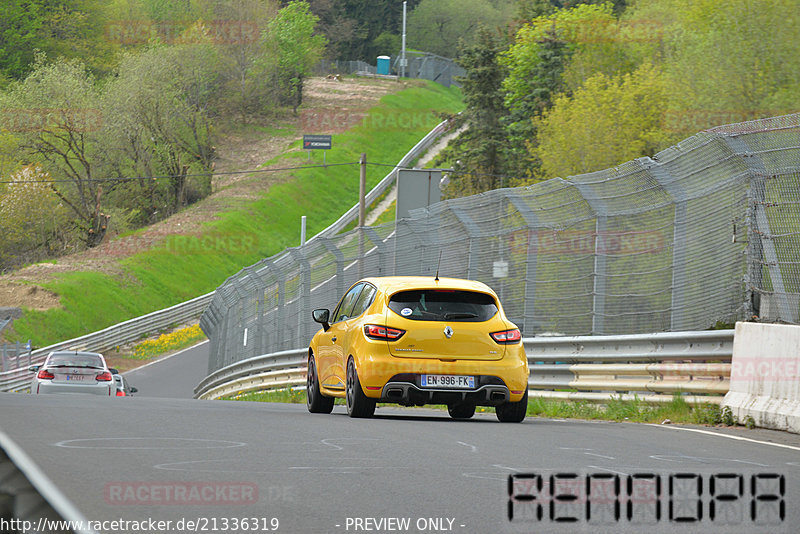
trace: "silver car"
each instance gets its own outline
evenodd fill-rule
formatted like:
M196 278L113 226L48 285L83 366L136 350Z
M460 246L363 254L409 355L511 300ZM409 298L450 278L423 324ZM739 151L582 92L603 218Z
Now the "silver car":
M29 370L36 373L31 383L30 391L34 394L57 393L86 393L107 396L113 396L116 392L116 388L113 378L112 369L109 369L102 355L98 353L73 351L56 351L49 354L43 364L30 366Z

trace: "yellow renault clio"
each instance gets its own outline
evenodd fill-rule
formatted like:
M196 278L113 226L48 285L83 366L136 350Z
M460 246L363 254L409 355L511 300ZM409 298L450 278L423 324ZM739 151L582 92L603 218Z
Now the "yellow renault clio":
M348 414L352 417L372 417L377 402L395 403L407 406L445 403L452 418L461 419L471 418L477 406L494 406L499 420L505 422L522 422L527 410L529 370L519 328L506 318L496 294L486 284L468 280L427 277L377 277L360 280L346 292L332 313L327 309L313 310L313 319L322 325L311 341L308 354L307 395L308 411L315 413L331 413L335 397L345 397Z

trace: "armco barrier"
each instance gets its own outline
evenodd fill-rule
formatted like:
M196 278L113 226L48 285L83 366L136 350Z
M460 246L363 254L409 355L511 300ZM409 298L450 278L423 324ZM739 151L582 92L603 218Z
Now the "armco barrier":
M636 398L648 402L667 402L679 394L689 403L720 403L728 389L733 345L733 329L721 331L660 333L643 335L556 337L527 338L523 340L530 369L529 394L535 397L584 400L603 402L616 398ZM232 364L215 372L201 382L194 391L197 398L212 399L252 391L280 389L305 384L307 349L303 348L255 357Z
M5 521L0 526L0 532L74 532L78 534L97 534L94 530L90 529L87 521L74 506L56 487L30 458L4 433L0 430L0 521ZM64 526L62 522L71 522L71 528L57 528L56 525Z
M722 404L730 408L739 421L744 421L750 416L757 426L800 433L800 326L751 323L736 323L731 375L730 388Z

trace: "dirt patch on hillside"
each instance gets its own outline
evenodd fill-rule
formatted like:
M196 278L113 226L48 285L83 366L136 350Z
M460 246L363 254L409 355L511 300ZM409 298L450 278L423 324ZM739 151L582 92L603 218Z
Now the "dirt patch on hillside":
M44 310L59 306L58 296L39 286L53 280L59 273L93 271L117 277L128 277L119 261L142 251L163 245L170 235L201 235L204 223L216 220L216 214L230 207L232 202L256 200L273 184L289 179L285 172L238 173L247 170L277 168L286 164L260 167L266 162L284 153L302 149L289 147L306 133L335 133L343 131L359 123L368 109L376 105L382 96L420 83L416 81L395 82L390 80L347 78L338 80L321 77L308 80L305 88L303 105L296 116L290 112L270 117L250 117L246 124L220 125L216 148L219 159L215 162L215 172L221 173L212 179L212 195L176 214L127 237L108 239L98 247L58 258L57 262L35 264L0 277L0 307L18 307Z
M17 284L8 282L0 281L0 301L2 307L17 308L25 308L37 310L45 310L59 306L59 296L41 287L34 285Z

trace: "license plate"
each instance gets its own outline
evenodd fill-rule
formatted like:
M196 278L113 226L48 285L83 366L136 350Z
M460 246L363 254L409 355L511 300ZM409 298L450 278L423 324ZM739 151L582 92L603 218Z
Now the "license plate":
M474 376L446 375L421 375L421 387L438 388L474 388Z
M66 375L66 380L69 381L84 381L85 377L84 375Z

